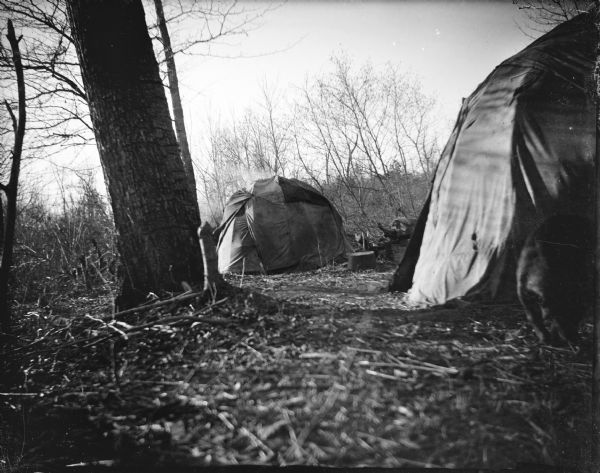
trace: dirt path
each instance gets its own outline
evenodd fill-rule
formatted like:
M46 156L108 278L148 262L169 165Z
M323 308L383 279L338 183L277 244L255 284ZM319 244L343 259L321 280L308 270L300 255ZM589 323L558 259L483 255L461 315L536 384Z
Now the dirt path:
M589 354L538 346L518 306L467 305L411 311L399 296L383 292L391 271L351 273L340 267L287 275L230 277L231 284L253 290L232 294L208 307L191 302L126 318L123 325L105 326L93 320L109 312L106 302L88 299L72 301L44 320L17 352L1 353L14 361L4 367L15 372L15 383L3 382L2 391L16 394L0 398L0 414L11 422L5 428L16 451L24 445L21 464L35 465L49 460L63 464L98 460L137 465L275 464L314 464L340 466L466 467L511 468L523 462L583 466L588 451L590 380ZM3 455L15 461L8 447ZM132 333L125 339L115 330Z
M415 365L436 374L424 383L430 399L462 399L472 417L459 438L442 436L443 442L470 445L478 430L484 436L500 443L514 437L513 445L524 447L518 452L503 457L501 445L483 447L480 466L490 462L489 456L497 456L492 464L540 463L584 467L589 459L589 429L591 348L588 344L578 355L565 349L539 346L533 337L519 305L487 305L455 303L446 307L418 308L409 305L401 295L386 292L393 269L355 273L340 269L320 272L272 276L255 276L242 281L245 286L288 304L297 304L303 307L303 313L316 315L318 319L328 316L336 329L336 342L329 340L333 345L352 346L367 353L372 349L376 357L397 360L398 353L410 354ZM453 403L440 402L447 410L448 420L456 435L465 419L465 413ZM395 380L382 372L370 370L369 376ZM386 366L385 362L371 362L363 360L362 366ZM530 443L536 444L534 456L525 453ZM441 463L437 466L459 466L461 462ZM434 454L426 462L427 466L435 465ZM476 390L471 383L476 380L480 383ZM591 328L588 323L587 334L589 341ZM493 426L496 432L487 431Z

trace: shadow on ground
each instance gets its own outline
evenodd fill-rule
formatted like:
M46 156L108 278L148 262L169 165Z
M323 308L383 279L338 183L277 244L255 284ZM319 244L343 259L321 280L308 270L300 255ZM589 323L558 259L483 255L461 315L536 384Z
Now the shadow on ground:
M231 277L230 282L245 289L216 299L206 307L192 301L130 315L119 322L97 322L108 310L107 300L73 300L49 314L39 314L34 331L31 323L21 329L21 342L3 352L3 367L13 375L4 378L0 406L3 422L2 447L3 466L102 462L106 464L203 466L229 464L495 468L512 468L523 463L585 467L589 448L591 350L574 351L537 345L519 306L469 304L427 309L410 309L400 296L383 292L390 272L349 273L341 268L289 275Z

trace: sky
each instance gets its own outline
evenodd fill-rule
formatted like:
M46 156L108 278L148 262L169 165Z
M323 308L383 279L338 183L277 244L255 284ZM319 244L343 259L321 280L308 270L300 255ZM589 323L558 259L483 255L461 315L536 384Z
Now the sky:
M331 56L342 53L350 57L357 67L369 62L381 69L388 63L395 65L402 71L418 77L426 94L436 97L443 120L454 122L463 97L467 97L498 64L533 41L519 27L525 24L524 15L508 0L498 2L478 1L291 1L282 4L248 1L240 3L254 9L279 6L265 14L255 28L246 37L234 39L231 44L211 45L214 57L180 56L177 60L187 124L193 142L197 143L199 133L209 116L213 121L226 120L241 115L246 108L256 106L261 97L263 84L288 97L309 78L329 70ZM243 56L234 60L222 56Z
M306 81L331 69L331 56L345 54L357 68L369 62L377 70L389 63L405 73L417 76L426 94L436 98L439 106L440 143L444 144L460 107L462 98L468 96L500 62L519 51L533 40L520 29L526 22L524 15L510 0L496 1L458 1L410 0L385 1L351 0L269 2L254 0L241 0L238 6L251 12L267 10L258 21L252 23L246 34L210 44L210 56L206 55L206 47L197 51L202 54L178 55L176 59L188 135L191 143L193 158L201 161L209 124L224 123L242 115L246 109L259 106L264 85L283 97L291 97ZM68 168L93 168L96 172L97 188L105 190L96 150L88 148L60 163ZM58 173L45 171L42 185L50 195ZM179 26L184 33L199 28L198 22L189 21ZM147 9L148 22L153 21ZM166 4L175 0L163 0Z

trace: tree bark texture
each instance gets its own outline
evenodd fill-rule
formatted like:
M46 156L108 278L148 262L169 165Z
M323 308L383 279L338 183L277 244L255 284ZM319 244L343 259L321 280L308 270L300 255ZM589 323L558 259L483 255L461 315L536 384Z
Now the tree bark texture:
M596 220L595 224L596 234L594 301L594 322L593 351L594 355L593 362L592 385L592 417L591 460L590 471L600 472L600 285L600 205L599 201L600 193L600 138L598 134L600 127L600 2L596 0L594 13L597 33L596 59L594 74L594 88L596 104L596 140L595 173L596 183L595 190Z
M150 291L179 289L181 281L200 281L202 277L202 258L196 235L200 220L197 200L189 188L172 125L167 101L145 21L141 0L68 0L68 13L90 109L94 131L113 210L120 254L124 269L121 306L134 305L136 295Z
M154 0L155 7L161 39L165 55L170 93L173 110L173 115L177 139L180 147L181 157L186 173L188 183L195 197L196 195L196 183L194 173L193 165L186 132L183 109L179 88L178 78L173 50L163 8L162 0Z
M5 333L9 331L11 321L8 288L9 278L12 267L12 261L16 220L18 185L22 152L26 122L26 103L24 74L19 45L20 38L17 39L12 21L8 20L7 27L8 31L7 37L11 46L12 58L16 73L18 93L18 119L14 114L9 104L5 100L5 105L13 122L14 138L10 176L7 184L1 187L6 196L6 222L3 221L2 256L0 264L0 325ZM0 199L0 206L3 204Z

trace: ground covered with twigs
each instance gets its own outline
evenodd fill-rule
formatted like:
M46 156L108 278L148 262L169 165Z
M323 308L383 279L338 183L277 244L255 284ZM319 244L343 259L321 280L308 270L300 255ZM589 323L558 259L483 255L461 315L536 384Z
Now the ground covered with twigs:
M583 468L589 455L591 379L591 326L586 326L582 350L538 345L518 305L489 305L456 303L434 308L410 308L400 296L385 292L390 269L352 273L340 266L311 272L265 276L228 277L234 290L208 298L189 292L164 301L150 301L145 308L112 316L109 296L55 298L51 307L20 307L20 324L1 351L3 375L0 387L0 469L32 469L47 465L204 465L227 464L513 468L530 462Z

